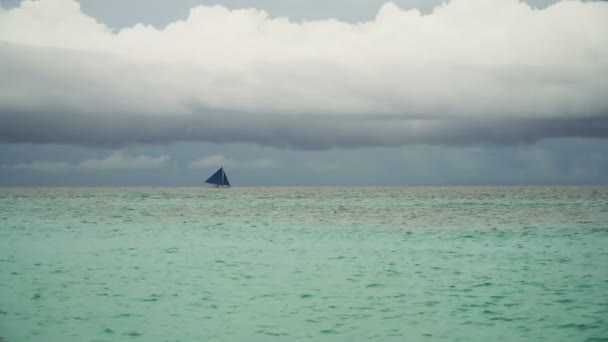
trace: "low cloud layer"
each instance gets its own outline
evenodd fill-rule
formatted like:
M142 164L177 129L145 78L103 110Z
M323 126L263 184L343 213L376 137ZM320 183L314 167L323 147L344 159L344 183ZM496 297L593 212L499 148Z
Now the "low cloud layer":
M130 156L121 152L117 152L104 159L87 159L78 165L78 169L85 170L108 170L141 169L156 169L164 167L168 165L171 159L170 157L165 155L156 157L143 155L141 156Z
M95 146L121 146L135 143L150 144L181 141L244 142L300 149L323 149L335 147L392 146L412 143L461 144L487 143L510 144L535 141L552 137L608 137L608 29L608 2L563 1L539 11L515 0L453 0L426 15L414 10L405 11L390 3L383 6L373 21L356 24L335 21L291 22L285 18L271 18L262 10L228 10L219 6L193 8L188 18L158 29L142 24L116 31L82 13L77 2L70 0L24 1L18 9L0 9L0 141L12 143L62 143Z
M226 157L223 155L212 155L199 160L189 162L188 166L192 169L206 169L222 167L228 167L238 169L268 169L278 167L277 163L270 159L264 158L258 158L247 161L242 161Z
M17 170L33 171L37 171L55 173L59 173L71 170L75 167L69 163L65 162L38 161L31 161L33 162L22 163L18 163L14 165L3 165L2 168L11 168Z
M1 164L0 168L7 169L31 171L54 173L60 173L70 171L107 171L146 170L159 169L171 166L173 159L167 155L154 156L144 155L135 156L119 151L118 151L104 158L90 158L77 163L41 160L11 164ZM187 163L188 169L210 169L217 168L222 166L240 170L267 169L277 168L279 165L276 161L266 158L259 158L244 160L229 158L223 155L211 155L198 160L192 160Z
M106 171L129 170L134 170L157 169L169 166L171 159L169 156L164 155L156 157L143 155L139 156L132 156L119 151L114 153L106 158L96 159L87 159L77 164L65 162L43 161L35 161L23 163L19 163L12 165L2 165L3 168L10 168L18 170L49 172L84 171Z

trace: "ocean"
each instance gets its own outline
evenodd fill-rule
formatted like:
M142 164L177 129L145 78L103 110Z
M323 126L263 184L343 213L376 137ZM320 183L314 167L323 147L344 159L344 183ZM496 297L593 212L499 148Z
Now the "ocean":
M0 188L0 341L273 341L608 341L608 188L570 187L241 188L219 189L215 188Z

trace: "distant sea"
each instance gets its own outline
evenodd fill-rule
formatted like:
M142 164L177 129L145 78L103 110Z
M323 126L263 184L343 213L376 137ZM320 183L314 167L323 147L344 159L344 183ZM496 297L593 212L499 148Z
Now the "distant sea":
M0 188L0 341L292 341L608 341L608 188L579 187L345 188L234 188L229 189L185 188Z

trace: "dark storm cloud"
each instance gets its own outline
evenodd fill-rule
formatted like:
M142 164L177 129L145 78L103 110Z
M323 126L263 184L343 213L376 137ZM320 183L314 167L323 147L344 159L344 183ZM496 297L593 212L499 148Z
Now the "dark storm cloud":
M56 143L116 147L135 143L154 144L181 141L244 142L298 149L325 149L335 147L392 146L416 143L469 145L477 143L508 144L526 143L554 137L606 137L608 133L608 82L608 6L604 3L562 2L539 11L516 1L455 0L426 15L385 4L373 21L356 25L333 20L297 23L272 18L256 10L229 11L220 7L200 7L192 10L187 20L173 23L161 30L141 25L115 32L82 13L74 1L24 2L20 8L0 11L0 141L11 143Z
M11 115L3 114L5 124L0 127L0 134L3 142L16 143L55 143L110 147L114 148L132 144L159 144L180 141L209 141L221 143L238 142L250 142L282 148L314 149L324 149L332 147L352 148L370 146L392 146L417 143L464 145L483 143L506 145L521 143L532 143L545 138L568 137L608 138L608 117L529 119L517 119L483 120L476 119L440 120L419 120L414 123L404 120L381 120L371 119L355 120L345 126L341 117L309 117L302 115L284 116L278 119L274 116L257 116L253 118L243 114L227 113L190 114L167 117L151 117L144 115L127 115L108 120L106 114L84 116L78 113L48 112L42 118L38 112L15 112Z

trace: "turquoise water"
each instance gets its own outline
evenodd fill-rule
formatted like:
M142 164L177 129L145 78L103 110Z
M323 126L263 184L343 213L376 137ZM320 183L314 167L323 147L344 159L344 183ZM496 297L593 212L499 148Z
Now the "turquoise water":
M271 340L372 341L608 341L608 188L234 188L225 190L190 188L0 189L0 341L267 341Z

